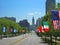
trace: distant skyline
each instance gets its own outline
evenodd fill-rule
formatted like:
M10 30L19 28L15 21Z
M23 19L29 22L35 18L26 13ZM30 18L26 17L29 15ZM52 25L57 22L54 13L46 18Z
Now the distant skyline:
M37 18L40 18L44 16L45 14L45 6L46 0L42 1L44 0L0 0L0 17L6 17L4 16L11 17L15 17L18 23L20 20L27 19L30 24L32 23L32 16L33 18L33 15L36 22ZM58 1L57 0L57 2L58 2Z

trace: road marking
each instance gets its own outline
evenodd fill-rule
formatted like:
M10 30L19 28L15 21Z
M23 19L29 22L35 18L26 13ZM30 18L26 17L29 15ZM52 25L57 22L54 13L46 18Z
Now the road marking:
M25 38L18 41L13 44L15 45L19 45L17 44L22 42L30 36L30 35L26 36Z
M23 42L25 39L26 38L22 38L22 39L15 42L14 45L18 45L19 42Z
M20 40L13 42L16 43L24 39L25 38L21 38ZM6 45L10 45L12 42L8 43L4 44Z
M18 45L19 42L23 42L24 40L30 36L30 33L28 36L24 37L21 38L13 43L12 42L4 44L5 45L10 45L11 43L15 45Z

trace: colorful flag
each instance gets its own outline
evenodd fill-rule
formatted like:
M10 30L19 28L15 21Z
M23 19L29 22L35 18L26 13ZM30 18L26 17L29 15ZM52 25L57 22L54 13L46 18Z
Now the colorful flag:
M52 20L59 20L58 11L59 10L54 10L50 11L52 12Z
M3 32L6 32L6 27L3 27Z
M52 18L53 22L54 30L58 29L59 25L60 15L60 11L56 10L52 10Z
M58 26L58 29L60 29L60 9L58 12L59 20L58 24L59 22Z
M14 33L17 33L19 31L16 29L14 29Z
M58 11L59 21L60 19L60 11Z
M58 29L58 24L59 26L58 21L59 20L53 20L54 29L56 29L54 30Z
M13 30L10 26L10 32L13 32Z
M44 32L49 32L49 27L48 22L43 22L44 28Z
M42 26L39 26L38 28L38 32L42 32Z

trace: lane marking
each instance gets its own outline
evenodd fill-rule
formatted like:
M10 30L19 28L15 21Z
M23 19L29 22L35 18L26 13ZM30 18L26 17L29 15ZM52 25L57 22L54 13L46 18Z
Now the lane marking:
M30 34L27 36L23 37L16 41L12 43L12 42L4 44L5 45L10 45L11 44L18 45L19 42L23 42L24 40L30 36Z
M14 45L17 45L27 39L30 35L26 36L25 38L14 43Z
M14 43L20 42L19 41L24 39L25 38L21 38L21 39L15 42ZM4 45L9 45L13 42L9 42L11 43L7 43Z

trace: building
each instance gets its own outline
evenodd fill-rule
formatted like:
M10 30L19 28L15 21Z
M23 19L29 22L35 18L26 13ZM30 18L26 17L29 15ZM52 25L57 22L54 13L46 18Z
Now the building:
M30 25L28 21L26 20L28 19L24 19L24 20L19 21L19 24L21 27L25 27L29 28Z
M51 10L56 8L56 0L46 0L46 14L51 11Z
M32 25L35 25L35 22L34 17L33 15L32 21Z
M36 22L36 27L40 26L41 24L41 19L39 17Z
M31 31L35 29L35 20L33 15L32 20L32 25L30 25L30 29Z

